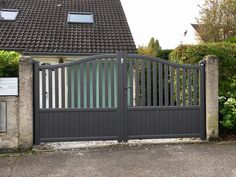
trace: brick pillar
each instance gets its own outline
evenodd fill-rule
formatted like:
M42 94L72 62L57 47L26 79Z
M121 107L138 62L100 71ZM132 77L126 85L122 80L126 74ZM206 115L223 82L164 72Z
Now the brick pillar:
M218 100L218 74L219 76L218 69L218 58L215 56L209 55L205 57L204 56L205 64L205 73L206 81L205 85L206 89L206 134L207 140L213 140L218 138L219 136L219 119Z
M33 143L33 61L30 57L24 56L20 59L19 68L19 108L18 106L19 112L19 148L28 148L32 147Z

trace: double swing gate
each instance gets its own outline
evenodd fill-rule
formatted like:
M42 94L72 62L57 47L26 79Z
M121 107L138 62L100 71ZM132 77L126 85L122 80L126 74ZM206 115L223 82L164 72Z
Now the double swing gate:
M34 65L34 135L35 145L44 142L67 141L92 140L110 140L127 141L131 139L162 138L195 137L199 137L205 139L205 107L204 84L205 80L204 75L204 64L198 65L185 65L175 64L168 61L156 58L132 54L127 54L120 52L116 54L107 54L87 57L76 61L55 65L40 65L36 61Z

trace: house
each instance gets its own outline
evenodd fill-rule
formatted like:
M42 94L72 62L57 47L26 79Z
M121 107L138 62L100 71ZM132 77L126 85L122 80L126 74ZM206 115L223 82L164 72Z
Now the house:
M182 35L181 33L180 41L180 45L193 45L198 44L199 41L198 41L195 30L194 29L191 24L185 24L187 25L183 26Z
M136 47L121 4L120 0L0 0L0 50L11 50L18 51L26 55L31 56L42 63L47 63L56 64L77 59L84 56L108 53L115 53L122 50L128 53L136 53Z
M193 28L194 29L199 41L205 42L204 36L202 36L200 32L204 27L203 25L197 24L191 24L191 25Z

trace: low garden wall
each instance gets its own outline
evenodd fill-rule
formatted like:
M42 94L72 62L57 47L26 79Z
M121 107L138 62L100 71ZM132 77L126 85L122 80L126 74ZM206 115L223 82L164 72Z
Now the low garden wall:
M19 96L0 96L0 102L6 102L6 131L0 132L0 149L6 149L13 148L11 149L22 148L30 148L33 144L33 61L28 57L22 57L19 63Z
M6 104L6 119L3 124L5 124L3 129L6 129L1 132L0 135L0 149L11 148L17 148L18 146L18 138L19 126L18 128L19 121L18 117L19 113L18 108L19 97L15 96L0 96L0 102L4 102L2 103ZM5 106L4 107L5 109Z

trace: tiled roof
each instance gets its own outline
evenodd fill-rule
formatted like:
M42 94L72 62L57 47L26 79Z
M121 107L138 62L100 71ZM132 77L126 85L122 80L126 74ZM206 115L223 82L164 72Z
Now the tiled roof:
M204 27L204 25L202 24L191 24L192 26L195 30L201 39L204 41L204 37L201 35L201 31Z
M0 0L0 9L18 9L19 13L15 22L4 21L0 21L0 49L12 49L21 50L26 53L39 53L62 54L82 53L80 54L114 53L121 50L130 53L136 53L136 47L125 16L120 0ZM91 12L94 16L94 24L71 24L67 23L68 12Z

